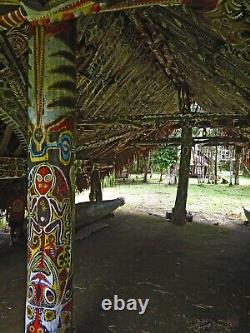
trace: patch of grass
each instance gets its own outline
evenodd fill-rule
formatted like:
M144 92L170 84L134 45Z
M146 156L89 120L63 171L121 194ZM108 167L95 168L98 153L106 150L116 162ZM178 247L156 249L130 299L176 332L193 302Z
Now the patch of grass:
M242 211L242 206L249 206L250 190L250 186L242 186L216 185L209 185L207 184L202 186L198 185L190 185L189 190L188 201L188 205L199 205L199 210L204 210L208 213L227 213L235 211L237 212Z
M230 186L227 184L220 184L216 185L212 184L205 184L199 185L196 179L190 179L190 183L188 193L187 210L192 212L194 215L198 214L202 215L205 219L218 222L220 224L228 223L226 221L231 220L232 223L246 220L242 207L250 207L250 186L246 185L234 186ZM164 215L166 210L170 211L174 206L177 190L177 186L155 183L141 183L137 184L122 184L118 185L113 189L104 189L104 195L105 199L110 199L120 195L124 196L126 201L125 210L131 210L135 209L145 213L149 212L157 214Z
M228 228L224 228L217 226L213 226L204 224L196 223L190 223L192 224L187 224L185 228L181 228L181 234L188 237L194 237L196 238L198 236L204 238L213 238L219 236L228 236L231 234L232 230Z

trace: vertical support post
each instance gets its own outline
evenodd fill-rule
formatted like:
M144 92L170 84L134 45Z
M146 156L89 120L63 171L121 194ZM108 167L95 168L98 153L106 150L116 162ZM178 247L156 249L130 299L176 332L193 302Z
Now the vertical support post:
M102 188L101 184L100 171L96 169L92 171L91 178L91 189L89 197L90 201L102 201Z
M241 161L242 151L242 147L238 145L236 145L235 148L235 185L239 185L239 179L240 169Z
M93 177L93 172L90 177L90 189L89 198L90 202L94 202L96 200L95 185Z
M214 184L216 184L217 186L218 182L218 147L216 144L215 149L215 156L214 171Z
M140 172L140 156L138 151L137 149L136 156L136 173L139 174Z
M181 142L181 153L180 160L179 175L179 179L176 198L175 205L172 212L171 222L177 225L184 225L186 222L186 206L188 190L188 186L190 169L190 164L192 144L192 128L187 124L182 127Z
M233 184L233 150L231 145L229 148L229 162L230 174L230 178L229 185L232 186Z
M145 156L143 156L143 182L145 183L147 182L148 172L148 158L145 154Z
M75 156L75 114L76 96L75 25L72 21L46 26L33 26L31 31L29 65L29 105L28 114L29 144L28 151L29 159L28 194L28 211L29 215L28 236L27 289L26 308L25 333L39 332L44 333L72 333L72 246L74 235L75 206L74 202L75 174L74 164Z

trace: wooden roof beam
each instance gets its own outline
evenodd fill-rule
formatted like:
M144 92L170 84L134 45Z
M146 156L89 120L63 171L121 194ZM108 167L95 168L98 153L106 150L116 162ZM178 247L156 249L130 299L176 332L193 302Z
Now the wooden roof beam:
M207 138L197 137L192 138L192 145L198 144L209 145L226 145L245 144L249 144L249 139L245 138L241 138L229 137L223 136L225 137L211 137ZM154 140L144 141L135 142L133 143L137 146L150 146L169 145L173 145L177 146L181 145L181 139L179 138L166 138L166 140L160 139L162 140Z
M225 127L229 125L233 127L250 127L250 115L234 114L228 115L208 114L204 113L200 114L195 113L193 114L184 114L162 115L153 115L147 116L143 115L131 118L99 118L84 120L79 120L78 125L77 125L80 129L85 126L102 127L107 127L117 125L125 126L129 126L137 128L141 128L147 125L158 125L169 122L175 124L175 123L180 124L187 122L191 123L193 127Z

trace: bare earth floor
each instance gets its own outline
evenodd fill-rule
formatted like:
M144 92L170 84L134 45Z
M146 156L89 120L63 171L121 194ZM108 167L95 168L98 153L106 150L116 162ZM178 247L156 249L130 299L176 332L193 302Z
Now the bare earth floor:
M243 333L250 333L250 236L249 227L242 226L242 221L238 219L228 227L219 225L193 223L183 227L177 227L165 221L163 217L147 214L149 213L162 215L167 193L163 186L159 195L159 186L131 188L124 186L113 189L105 189L104 199L125 195L128 203L117 211L114 219L106 219L104 223L110 223L110 227L103 230L82 241L77 241L75 247L75 278L74 282L75 302L75 321L76 333L190 333L201 332L222 333L226 332ZM23 317L25 294L25 251L21 248L13 250L3 247L0 251L0 333L23 333ZM106 312L101 309L101 303L104 298L112 298L115 294L124 299L134 298L151 299L144 316L132 311L112 311ZM203 211L197 208L197 213L205 215ZM169 205L173 204L171 194ZM232 212L238 207L232 206ZM209 221L209 214L204 217ZM215 214L219 214L215 208Z

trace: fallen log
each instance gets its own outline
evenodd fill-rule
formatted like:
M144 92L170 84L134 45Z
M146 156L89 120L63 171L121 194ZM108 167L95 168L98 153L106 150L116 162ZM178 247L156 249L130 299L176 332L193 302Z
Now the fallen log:
M244 207L243 208L244 212L247 219L247 225L250 221L250 209L248 209Z
M75 219L76 223L76 232L81 228L98 220L110 214L119 207L124 205L126 203L125 202L124 198L116 198L118 199L100 201L96 202L85 202L76 204L76 215Z
M75 239L78 240L83 240L91 236L92 234L97 232L105 228L109 227L109 224L104 223L100 222L97 222L90 225L84 226L84 228L80 229L77 233Z

